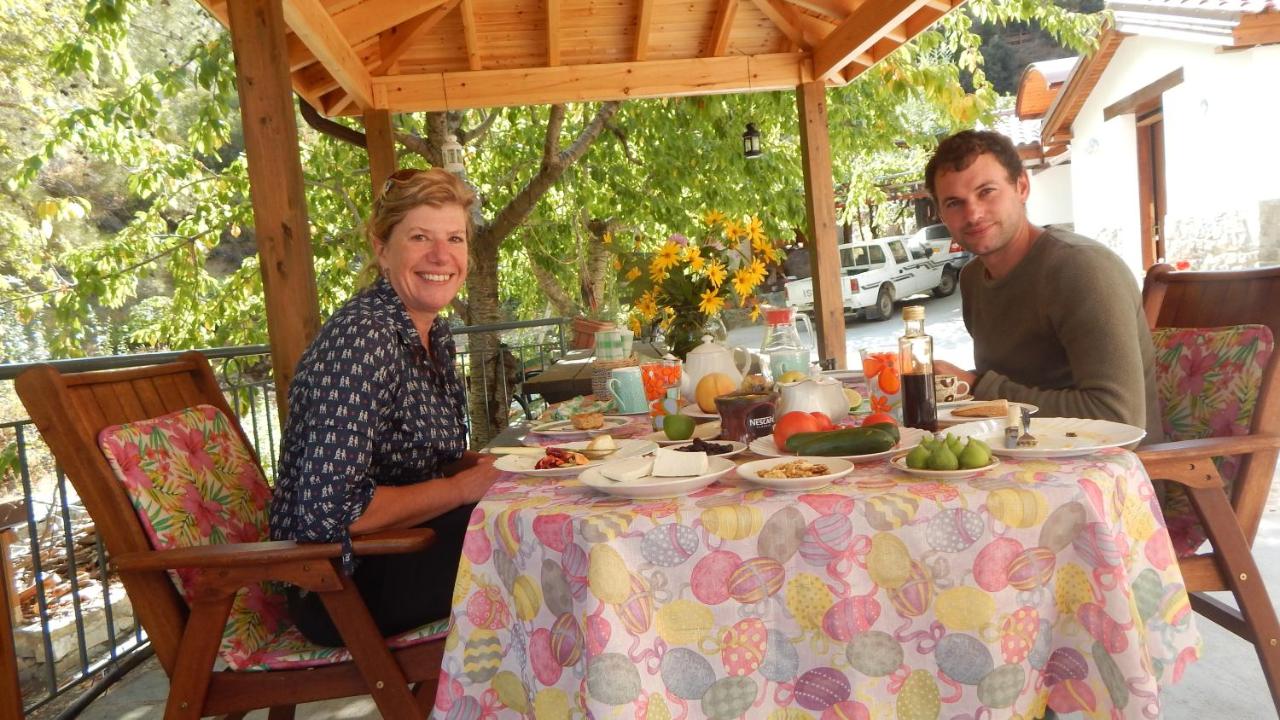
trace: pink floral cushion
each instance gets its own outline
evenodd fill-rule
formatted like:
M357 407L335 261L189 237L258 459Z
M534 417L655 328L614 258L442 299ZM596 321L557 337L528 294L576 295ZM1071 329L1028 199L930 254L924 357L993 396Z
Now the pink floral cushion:
M199 405L156 418L108 427L99 433L99 446L125 488L153 548L164 549L266 540L270 492L255 457L225 414L211 405ZM328 648L309 644L288 618L285 596L277 584L265 582L243 588L235 598L219 651L221 659L233 670L258 670L317 666L351 659L345 648ZM389 639L389 646L400 648L445 635L448 621L443 619ZM180 593L190 603L192 582L199 570L185 569L169 573Z
M1218 328L1161 328L1153 331L1158 396L1162 412L1163 429L1167 440L1174 441L1248 434L1264 373L1274 348L1274 339L1269 328L1263 325L1240 325ZM1182 488L1169 484L1162 503L1174 547L1181 558L1193 554L1206 537ZM1215 459L1229 496L1240 465L1240 456L1228 456Z

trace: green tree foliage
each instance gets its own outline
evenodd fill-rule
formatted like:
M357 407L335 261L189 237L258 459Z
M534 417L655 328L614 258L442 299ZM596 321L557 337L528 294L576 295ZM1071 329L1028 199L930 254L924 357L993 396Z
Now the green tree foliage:
M264 342L265 326L229 38L195 3L148 0L3 0L21 5L19 14L0 14L3 71L29 66L22 89L0 101L30 108L40 122L7 119L0 126L0 170L9 178L0 218L0 310L25 324L24 338L54 355ZM437 159L444 132L463 130L470 178L483 196L481 240L493 251L492 263L481 257L461 308L470 322L545 315L548 309L611 313L609 254L654 246L672 232L696 232L701 213L715 208L731 216L759 215L773 237L787 238L805 222L794 94L781 92L648 101L521 108L397 117L403 164L420 166ZM1033 21L1070 47L1085 47L1098 19L1032 0L971 0L965 13L954 13L851 84L828 92L834 166L846 209L877 201L877 177L914 168L940 133L973 124L994 106L995 93L986 81L974 22ZM322 311L326 313L351 294L366 252L361 227L370 200L364 151L303 128L301 146ZM762 127L767 154L754 162L742 159L740 135L747 119ZM548 135L563 153L577 152L550 179L545 172ZM59 171L80 167L80 181L60 188ZM972 93L960 84L962 72L975 79Z

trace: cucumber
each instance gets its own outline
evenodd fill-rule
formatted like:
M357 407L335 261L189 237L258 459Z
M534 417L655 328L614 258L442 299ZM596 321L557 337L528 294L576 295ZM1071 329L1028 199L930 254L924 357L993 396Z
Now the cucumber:
M883 452L892 448L897 442L889 433L877 428L861 427L814 433L805 433L794 435L786 441L787 449L802 455L830 456L861 455Z
M867 428L878 429L888 434L894 438L895 443L901 440L899 428L895 423L876 423L869 425L863 425L862 427Z

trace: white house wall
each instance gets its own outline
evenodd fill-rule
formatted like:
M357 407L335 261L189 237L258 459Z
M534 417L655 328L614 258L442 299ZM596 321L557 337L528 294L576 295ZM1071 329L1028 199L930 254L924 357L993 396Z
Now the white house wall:
M1280 118L1280 100L1273 89L1280 74L1280 46L1225 52L1209 45L1146 37L1125 38L1073 124L1071 173L1076 231L1111 245L1140 276L1142 260L1134 115L1128 114L1103 122L1103 109L1181 67L1185 81L1163 94L1167 215L1165 221L1167 261L1188 260L1198 269L1241 267L1280 262Z
M1027 213L1030 221L1038 225L1070 225L1074 222L1072 213L1073 209L1070 165L1064 164L1030 172L1030 191L1027 203Z

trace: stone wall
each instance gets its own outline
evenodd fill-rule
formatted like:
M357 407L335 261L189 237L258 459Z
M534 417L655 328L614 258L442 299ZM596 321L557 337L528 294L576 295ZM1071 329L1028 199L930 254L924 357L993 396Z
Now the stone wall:
M1230 210L1211 215L1181 216L1171 213L1166 218L1166 251L1170 262L1187 261L1194 270L1212 270L1247 268L1280 262L1280 198L1258 203L1256 217L1248 217L1248 211ZM1254 219L1258 229L1256 233L1250 228L1255 226Z

